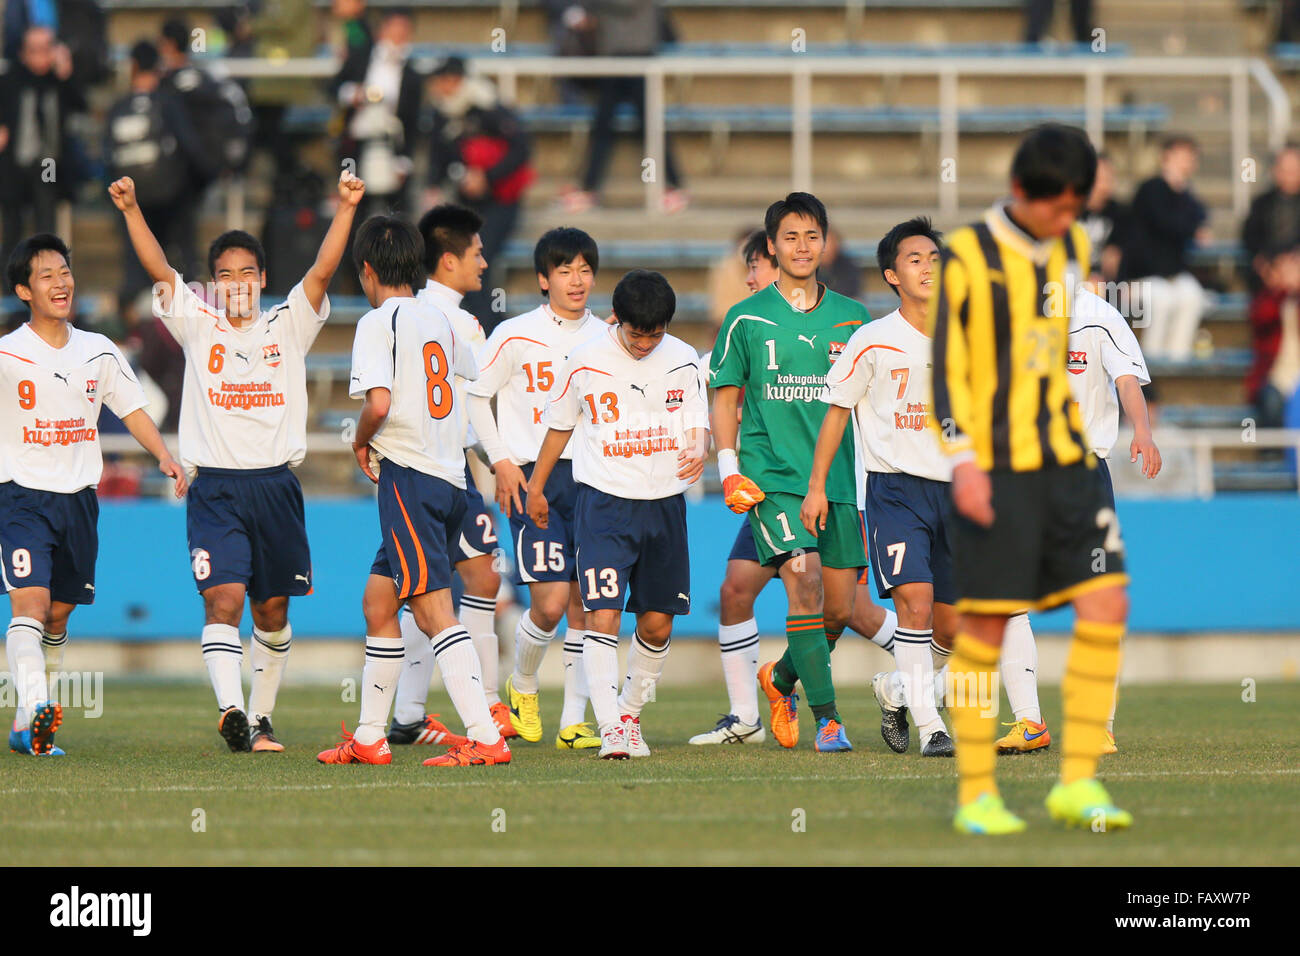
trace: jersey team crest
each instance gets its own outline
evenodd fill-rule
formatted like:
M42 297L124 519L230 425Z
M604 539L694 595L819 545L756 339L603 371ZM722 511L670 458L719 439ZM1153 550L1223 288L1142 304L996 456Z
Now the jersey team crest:
M833 362L835 360L841 355L846 347L847 343L841 342L831 342L829 346L829 356Z
M667 411L671 413L676 411L682 407L684 399L684 389L668 389L666 394L665 405Z
M91 379L86 381L86 397L89 402L94 403L97 393L97 380Z
M1078 375L1083 374L1087 369L1087 355L1086 351L1068 351L1067 369L1071 374Z
M277 368L281 363L281 356L278 343L265 346L263 346L264 358L265 364L272 368Z

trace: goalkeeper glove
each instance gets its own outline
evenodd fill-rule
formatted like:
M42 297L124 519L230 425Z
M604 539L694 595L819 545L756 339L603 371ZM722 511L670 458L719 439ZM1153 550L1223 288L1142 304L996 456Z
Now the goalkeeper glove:
M765 499L765 493L750 479L740 474L734 474L725 479L723 485L725 496L724 500L727 505L734 513L743 514Z

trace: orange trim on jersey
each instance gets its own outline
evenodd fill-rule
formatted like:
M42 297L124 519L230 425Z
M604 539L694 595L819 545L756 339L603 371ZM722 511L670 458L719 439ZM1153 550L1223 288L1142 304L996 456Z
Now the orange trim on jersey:
M856 325L860 326L863 324L862 320L850 320L844 322L838 323L832 327L836 327L834 328Z
M34 365L38 363L34 361L7 351L0 350L0 354L9 356L17 359L25 363Z
M564 387L556 401L563 398L574 376L579 372L585 370L591 371L613 377L611 373L592 367L583 366L576 369L571 373Z
M844 377L836 382L836 385L848 380L852 375L858 361L869 351L875 348L881 348L905 354L904 350L899 348L882 344L874 344L866 347L859 352L854 358L849 370Z
M394 530L390 529L390 533L397 549L401 569L402 573L403 587L398 595L398 599L404 599L409 596L408 591L410 584L409 570L407 562L399 541Z
M546 343L523 336L512 336L505 339L498 348L489 362L484 365L480 371L486 371L493 363L507 344L512 341L519 340L529 342L546 348L550 348Z
M399 492L394 485L394 492L412 540L416 549L419 577L417 591L408 593L407 597L412 593L423 593L427 590L428 578L428 570L426 560L421 546Z

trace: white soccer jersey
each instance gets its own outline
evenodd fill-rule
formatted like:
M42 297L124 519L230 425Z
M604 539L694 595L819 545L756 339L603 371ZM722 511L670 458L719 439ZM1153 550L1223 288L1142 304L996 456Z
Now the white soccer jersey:
M392 297L359 319L354 342L350 386L350 397L363 399L370 388L381 387L391 391L390 414L370 443L380 457L444 480L463 490L466 486L464 450L456 391L450 378L476 379L478 372L473 350L459 339L443 313L411 297Z
M860 327L852 336L828 373L823 402L852 409L861 434L861 461L866 471L900 473L941 481L951 481L951 467L936 438L927 427L932 370L932 341L896 311Z
M209 305L174 272L175 294L171 303L155 299L154 311L185 351L185 373L179 425L179 449L182 466L192 475L196 468L253 469L300 464L306 453L307 392L305 359L329 313L329 297L323 298L319 314L311 306L300 282L282 303L261 313L254 322L236 330L221 311Z
M1137 340L1121 313L1100 297L1084 288L1076 292L1070 324L1067 365L1073 397L1079 408L1087 439L1098 458L1107 458L1118 436L1119 405L1114 382L1123 375L1134 375L1141 385L1150 384L1150 376Z
M695 350L681 340L667 334L651 354L637 361L620 345L618 327L602 326L604 332L573 350L558 373L555 391L542 416L544 427L574 431L570 443L575 481L618 497L637 500L654 500L682 493L690 483L675 477L681 466L677 455L690 447L686 434L688 429L709 427L707 402L700 387L699 360Z
M477 354L487 340L478 319L461 307L462 294L430 278L424 287L417 295L417 300L440 310L450 323L459 343L466 345ZM461 423L462 447L469 448L478 442L468 421L467 405L465 399L467 381L457 375L454 384L457 402L457 414Z
M481 371L479 379L468 387L469 394L489 398L497 396L496 422L507 455L514 464L521 465L535 461L546 432L542 417L548 399L557 383L557 375L574 348L606 329L606 324L588 310L580 321L558 318L544 303L536 309L504 321L495 328L481 352ZM561 457L572 458L567 448Z
M30 489L70 494L97 484L103 471L98 428L100 409L105 405L120 418L147 405L141 386L119 349L106 336L69 327L69 341L60 349L52 348L26 324L0 339L0 454L0 482L11 481Z

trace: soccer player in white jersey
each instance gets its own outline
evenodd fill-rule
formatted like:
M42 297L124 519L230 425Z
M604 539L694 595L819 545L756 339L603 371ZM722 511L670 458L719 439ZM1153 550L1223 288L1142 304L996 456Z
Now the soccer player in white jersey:
M484 692L498 730L507 740L515 735L508 711L497 693L499 652L495 624L496 601L501 582L493 561L498 542L494 517L485 504L466 462L465 471L467 506L459 538L452 549L451 561L465 588L457 615L469 632L480 660ZM486 266L479 232L483 220L471 209L446 203L429 210L419 220L418 229L423 240L427 281L416 297L422 304L438 310L447 318L460 343L477 352L486 340L478 319L460 307L464 295L480 289ZM465 739L449 731L436 714L424 713L434 660L427 637L420 631L408 604L399 615L406 659L397 688L392 724L387 735L390 744L456 744ZM462 445L468 450L478 443L469 425L465 400L466 381L458 376L454 381Z
M186 364L179 431L181 463L194 480L187 507L187 538L193 576L204 603L205 621L200 644L220 710L218 730L232 752L283 752L270 720L293 636L288 617L289 597L310 594L312 570L301 487L292 470L306 457L306 355L330 313L326 290L344 254L364 183L345 170L338 181L338 209L312 266L282 304L263 312L259 300L266 283L265 254L258 240L244 231L227 231L216 238L208 250L208 266L214 286L206 301L172 268L137 205L133 180L123 177L108 187L113 201L123 215L135 253L155 284L154 311L183 349ZM246 712L241 674L243 651L238 631L247 597L254 626L251 644L252 679Z
M549 524L548 479L566 447L572 443L574 479L577 483L575 555L586 620L583 663L601 736L600 757L607 760L650 756L639 722L644 703L652 699L668 653L674 616L690 613L690 576L684 490L700 477L709 445L708 408L700 386L698 356L688 344L665 333L677 304L671 287L661 274L637 269L622 277L612 294L616 324L573 350L558 373L558 389L546 406L542 421L548 429L528 483L528 517L544 530ZM637 620L621 694L618 687L618 634L624 608Z
M393 216L373 216L360 225L352 253L371 310L359 320L354 343L350 395L365 399L353 445L359 465L378 486L380 545L365 587L362 608L367 630L359 722L355 734L344 733L342 743L317 755L321 763L391 764L391 752L384 730L405 654L398 618L402 602L410 603L417 625L429 638L448 693L466 728L466 741L423 763L427 766L460 766L509 763L512 753L493 722L483 690L480 663L470 636L454 615L449 552L458 540L466 505L464 451L454 378L476 379L478 366L470 344L460 342L443 313L417 300L414 293L427 282L422 241L415 226Z
M574 348L607 328L586 306L595 284L599 261L597 243L585 232L572 228L555 228L542 235L534 248L534 266L546 303L497 325L483 350L480 377L467 388L471 421L496 475L496 502L509 520L516 560L516 583L528 585L530 605L517 624L514 670L506 682L512 723L522 740L537 742L543 733L539 704L538 670L562 619L568 618L564 642L564 701L556 743L557 749L587 749L600 746L599 737L586 721L587 683L582 665L584 614L576 573L573 518L576 495L570 452L566 449L549 476L546 493L550 506L549 526L539 529L528 516L524 494L546 432L542 416L549 395L561 384L556 375ZM494 418L490 402L495 396L497 405Z
M6 278L10 290L30 308L28 321L0 339L0 588L10 596L11 613L5 641L8 667L17 694L17 712L9 737L10 750L21 754L59 756L65 752L53 743L62 719L61 705L52 697L47 674L61 674L70 614L77 605L93 604L98 540L96 486L103 471L97 420L105 405L120 418L137 442L158 460L161 471L174 479L176 496L184 495L188 482L144 409L146 400L139 383L119 349L105 336L73 328L75 285L67 246L56 235L36 234L16 244L7 263Z
M776 567L761 565L748 517L744 517L729 555L719 598L719 645L729 702L729 712L722 714L713 729L689 738L692 745L759 743L766 739L759 712L757 690L759 635L753 608L758 595L777 575ZM893 651L893 635L897 622L894 612L873 603L865 577L859 585L849 626L886 650ZM746 283L751 293L767 287L780 276L775 256L769 249L766 231L760 227L751 234L741 249L746 267ZM701 355L702 381L706 382L712 352ZM859 480L859 498L864 493L864 482Z
M1142 387L1151 381L1137 338L1121 314L1102 298L1082 286L1074 294L1066 356L1071 388L1091 448L1098 460L1097 472L1111 510L1115 508L1114 493L1107 461L1118 436L1119 410L1121 404L1135 431L1129 448L1131 462L1142 460L1142 474L1153 479L1161 469L1160 453L1152 438L1150 424ZM1001 675L1015 719L1010 731L996 742L999 753L1023 753L1035 750L1048 735L1040 711L1037 690L1037 652L1031 631L1008 629L1002 648ZM1114 706L1106 727L1107 743L1103 753L1117 752L1113 731Z

